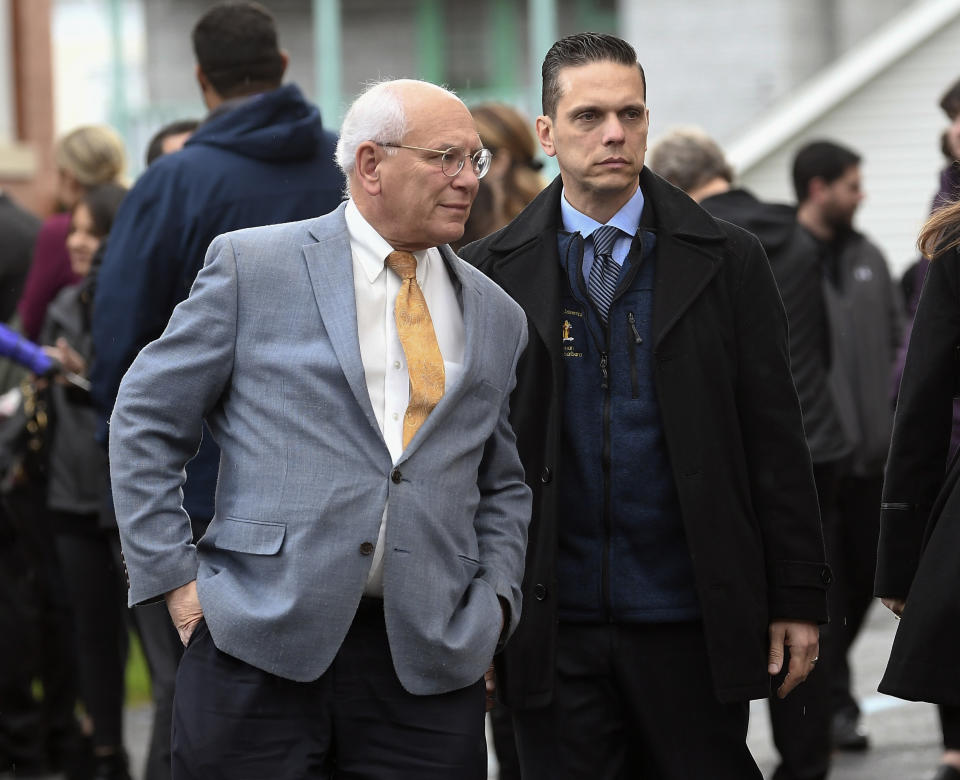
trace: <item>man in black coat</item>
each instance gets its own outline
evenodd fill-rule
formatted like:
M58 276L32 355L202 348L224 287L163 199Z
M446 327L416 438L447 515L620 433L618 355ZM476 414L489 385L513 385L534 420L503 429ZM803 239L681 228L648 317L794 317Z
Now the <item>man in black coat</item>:
M797 220L794 206L760 201L746 189L733 186L733 172L718 144L697 128L682 128L666 133L650 151L647 161L651 169L686 193L712 215L756 234L769 259L788 319L791 368L799 397L804 427L812 459L829 560L831 529L836 521L837 491L845 460L853 450L853 438L845 429L836 401L838 373L831 371L831 338L818 245ZM831 716L829 659L839 646L825 630L821 635L823 663L798 693L785 700L770 695L770 713L773 738L781 757L774 780L822 780L829 773L831 749ZM831 615L840 605L830 602ZM831 599L837 590L831 587L828 595Z
M514 717L524 778L655 776L662 778L760 778L745 742L749 699L767 696L771 677L787 672L778 689L784 696L809 674L817 658L818 624L826 620L825 588L828 582L811 466L789 364L785 317L766 258L755 237L709 216L684 195L643 167L649 117L644 76L631 45L611 36L583 33L554 43L543 64L543 114L536 123L544 153L558 158L561 176L510 225L461 252L517 299L528 315L530 338L512 401L512 421L534 500L521 624L497 663L498 689Z
M835 579L831 613L836 629L838 650L831 650L827 670L831 676L834 744L841 749L863 750L869 746L858 703L853 694L848 656L873 601L873 587L880 522L880 507L885 463L892 430L890 381L902 335L902 309L899 295L881 250L852 225L863 197L860 154L830 140L807 143L794 156L792 176L797 199L797 219L817 249L831 326L833 358L831 370L838 388L847 388L847 400L838 406L854 446L837 484L837 520L832 526L828 549Z

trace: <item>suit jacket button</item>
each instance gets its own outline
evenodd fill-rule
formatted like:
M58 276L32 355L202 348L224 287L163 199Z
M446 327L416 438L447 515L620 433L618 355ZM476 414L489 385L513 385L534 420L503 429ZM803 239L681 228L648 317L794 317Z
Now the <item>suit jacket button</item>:
M824 567L821 571L820 576L821 580L824 585L830 585L832 582L832 575L831 571L828 567Z
M402 476L401 472L398 468L394 468L391 473L390 478L394 484L399 484L402 480Z
M545 585L539 583L534 586L533 590L533 594L535 598L539 601L545 600L547 593L547 589Z
M547 466L542 469L540 479L543 484L549 484L552 480L552 470Z
M371 554L374 552L375 548L374 544L367 542L363 542L359 548L360 554L366 556Z

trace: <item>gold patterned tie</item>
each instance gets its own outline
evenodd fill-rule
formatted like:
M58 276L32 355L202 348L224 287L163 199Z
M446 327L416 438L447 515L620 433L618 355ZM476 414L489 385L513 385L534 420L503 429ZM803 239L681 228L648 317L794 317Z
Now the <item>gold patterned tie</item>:
M401 286L395 301L395 317L398 334L407 361L410 391L409 402L404 416L403 435L404 449L443 395L445 383L444 366L432 320L422 291L416 279L417 260L412 253L394 250L386 259L386 266L401 278Z

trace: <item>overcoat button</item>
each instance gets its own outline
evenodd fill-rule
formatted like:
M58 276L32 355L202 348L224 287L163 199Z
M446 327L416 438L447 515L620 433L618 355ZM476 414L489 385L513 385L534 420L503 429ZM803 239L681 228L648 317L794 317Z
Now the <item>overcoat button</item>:
M392 470L390 477L394 484L399 484L402 480L402 476L401 471L397 468Z
M543 484L549 484L552 480L552 470L548 466L543 468L540 478Z
M534 586L533 592L534 596L538 601L542 601L546 598L547 594L547 589L545 585L539 583Z
M821 570L820 577L822 582L826 585L830 585L832 581L832 575L830 569L825 567Z
M363 542L359 548L360 553L365 556L372 554L375 550L375 546L370 542Z

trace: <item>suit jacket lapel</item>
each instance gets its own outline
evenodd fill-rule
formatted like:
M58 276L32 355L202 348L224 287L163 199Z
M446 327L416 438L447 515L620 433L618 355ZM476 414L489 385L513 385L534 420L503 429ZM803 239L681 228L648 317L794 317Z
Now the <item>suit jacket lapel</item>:
M341 207L336 213L320 218L309 230L319 243L304 245L304 255L320 315L345 377L358 403L377 434L381 434L370 400L359 345L351 247Z

